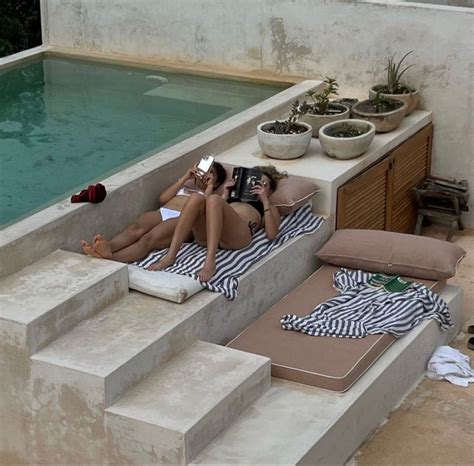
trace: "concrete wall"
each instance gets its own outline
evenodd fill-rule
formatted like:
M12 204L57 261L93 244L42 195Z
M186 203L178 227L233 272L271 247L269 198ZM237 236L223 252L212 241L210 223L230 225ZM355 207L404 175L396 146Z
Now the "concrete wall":
M240 0L233 2L214 0L107 0L42 0L43 36L45 44L88 51L119 54L170 61L220 67L263 74L268 73L298 75L312 78L327 75L338 78L342 95L364 97L369 87L383 79L386 60L391 54L414 50L410 62L417 65L408 72L408 82L422 91L422 108L433 110L435 129L433 173L467 179L474 187L474 120L473 101L474 61L473 54L474 10L468 9L398 3L378 3L373 1L329 0ZM466 220L469 225L474 226L473 204L471 200L471 212Z

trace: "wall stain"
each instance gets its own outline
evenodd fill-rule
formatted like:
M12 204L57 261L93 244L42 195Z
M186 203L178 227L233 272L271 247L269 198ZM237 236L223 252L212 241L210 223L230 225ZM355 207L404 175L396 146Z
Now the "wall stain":
M272 47L272 55L274 55L276 60L276 68L278 73L285 71L290 71L290 64L291 60L311 54L312 50L311 48L304 45L299 45L295 39L289 39L285 28L283 18L274 17L270 19L270 23Z

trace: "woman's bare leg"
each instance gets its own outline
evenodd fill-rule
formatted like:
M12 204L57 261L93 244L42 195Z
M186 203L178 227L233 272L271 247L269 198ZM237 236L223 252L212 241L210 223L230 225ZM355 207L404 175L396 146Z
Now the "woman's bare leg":
M192 194L186 202L183 208L175 229L168 253L159 261L148 268L150 270L161 270L172 265L175 262L177 254L182 245L191 234L196 221L199 216L205 215L205 197L199 194Z
M251 234L246 221L241 218L229 204L221 197L217 195L212 195L207 199L206 206L206 219L207 251L206 258L202 269L197 275L198 279L203 282L207 282L216 272L216 256L218 247L220 246L225 249L240 249L248 245L252 238Z
M121 250L137 242L142 236L161 223L162 219L160 210L143 213L136 221L130 225L123 231L117 235L111 240L107 240L100 235L96 235L93 242L93 246L103 258L113 259L113 253Z
M178 222L178 218L172 218L160 223L142 236L139 240L129 246L111 254L109 259L121 262L132 262L144 258L152 251L156 249L161 249L169 247L173 236L174 231ZM99 234L98 237L93 248L100 254L102 250L102 242L106 240L102 240ZM192 236L185 239L186 241L191 240Z

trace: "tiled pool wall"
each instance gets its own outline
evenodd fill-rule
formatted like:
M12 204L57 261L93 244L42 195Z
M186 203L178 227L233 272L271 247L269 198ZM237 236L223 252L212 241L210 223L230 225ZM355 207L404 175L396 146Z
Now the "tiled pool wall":
M316 86L322 85L319 81L307 80L284 90L278 94L187 139L134 164L122 171L103 180L108 192L106 200L100 204L71 204L68 198L26 218L0 231L0 277L14 272L59 248L71 251L80 251L80 239L91 239L93 235L100 232L108 238L117 233L144 211L156 208L159 193L202 156L211 153L219 153L254 134L257 124L267 119L275 118L286 112L294 100ZM18 63L50 55L43 47L31 52L19 54ZM10 66L17 58L13 56L6 60L0 60L0 70L4 64Z
M99 53L196 65L211 70L216 67L257 75L296 75L314 79L326 75L337 78L344 96L365 97L370 86L383 80L387 58L396 52L400 55L413 49L409 62L416 65L407 74L410 83L421 90L422 99L421 106L434 112L435 134L433 148L433 173L467 180L474 186L474 142L473 93L474 71L474 45L472 39L474 27L474 9L398 1L370 0L327 0L323 2L279 0L225 2L201 0L181 0L178 8L173 0L146 1L111 0L105 3L91 0L42 0L44 44L87 53ZM466 218L467 225L474 226L473 204L471 200L471 211Z

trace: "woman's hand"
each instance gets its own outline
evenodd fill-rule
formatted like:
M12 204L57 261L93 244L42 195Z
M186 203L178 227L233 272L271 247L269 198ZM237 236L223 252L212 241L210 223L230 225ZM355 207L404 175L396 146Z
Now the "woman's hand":
M192 179L196 179L197 177L197 168L196 163L195 165L188 169L181 179L183 182L183 184L187 181Z
M267 192L263 183L264 182L260 182L260 183L255 185L251 190L252 194L256 194L264 205L264 206L268 205L268 197Z
M230 190L234 185L235 187L235 181L234 179L230 179L226 181L225 181L223 185L223 192L221 197L226 201L228 200L230 194Z

